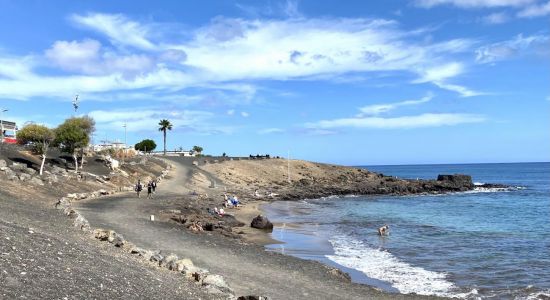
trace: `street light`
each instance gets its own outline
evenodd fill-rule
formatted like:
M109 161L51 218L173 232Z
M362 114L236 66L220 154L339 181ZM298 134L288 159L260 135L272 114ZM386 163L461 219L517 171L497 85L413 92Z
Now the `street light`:
M75 109L75 115L77 111L77 110L79 107L79 95L77 95L79 94L75 95L75 98L72 103L73 105L74 111Z
M4 136L3 119L3 113L8 111L8 109L1 109L0 117L0 121L1 137L1 143L4 143Z
M127 145L127 125L125 122L123 125L125 133L125 139L123 155L123 162L125 162L126 151Z

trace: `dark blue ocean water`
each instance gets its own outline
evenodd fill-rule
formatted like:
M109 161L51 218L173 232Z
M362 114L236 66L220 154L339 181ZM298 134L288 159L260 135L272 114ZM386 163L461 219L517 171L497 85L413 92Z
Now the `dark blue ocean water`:
M521 299L550 293L550 163L520 163L512 164L413 165L409 166L379 166L365 167L370 170L403 178L435 178L439 174L465 173L471 175L476 183L501 183L513 187L506 190L490 190L442 195L398 196L369 196L315 199L296 202L276 202L266 207L269 217L277 224L272 236L286 244L267 246L272 250L336 265L351 273L356 281L369 283L395 292L443 295L470 298ZM392 232L388 237L380 238L375 230L384 224L389 224Z

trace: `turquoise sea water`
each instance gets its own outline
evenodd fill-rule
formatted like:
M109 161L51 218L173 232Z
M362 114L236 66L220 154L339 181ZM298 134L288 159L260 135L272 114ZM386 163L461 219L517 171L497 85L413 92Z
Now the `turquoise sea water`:
M512 187L505 190L480 190L471 192L441 195L395 196L353 196L337 198L312 199L295 202L276 202L266 207L268 216L277 224L272 236L285 244L267 246L270 250L279 251L309 259L315 259L338 266L351 273L354 280L376 285L389 291L405 293L431 294L469 298L519 299L550 295L550 163L510 164L413 165L409 166L373 166L366 169L404 178L435 178L438 174L469 173L477 183L502 183ZM388 237L380 238L375 230L384 224L389 224L392 232Z

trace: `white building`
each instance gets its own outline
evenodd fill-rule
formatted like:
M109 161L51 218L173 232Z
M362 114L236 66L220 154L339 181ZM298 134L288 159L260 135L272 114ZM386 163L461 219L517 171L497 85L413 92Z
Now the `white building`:
M97 144L92 146L94 151L97 152L105 150L110 149L118 150L127 149L127 145L124 143L118 141L112 142L107 141L103 141L103 143L101 144Z

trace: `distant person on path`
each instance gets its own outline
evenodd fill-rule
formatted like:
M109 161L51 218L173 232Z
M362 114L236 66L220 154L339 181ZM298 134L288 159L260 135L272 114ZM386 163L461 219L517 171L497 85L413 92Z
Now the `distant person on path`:
M140 198L140 192L142 191L143 187L140 180L138 178L138 181L135 187L135 190L137 194L138 198Z
M151 181L149 181L147 185L147 199L152 199L153 182Z
M157 184L157 180L156 179L152 181L152 192L155 193L156 191Z
M378 229L378 233L380 236L384 236L389 235L389 225L385 224L385 225L381 227Z

